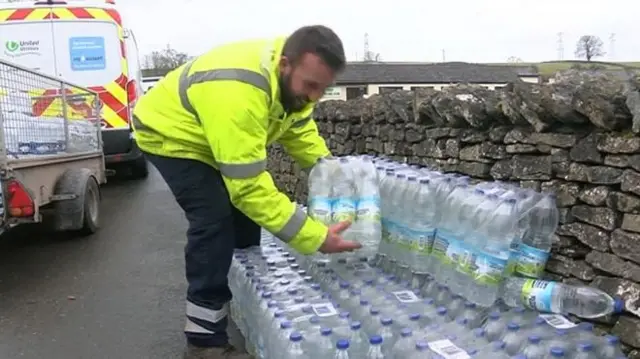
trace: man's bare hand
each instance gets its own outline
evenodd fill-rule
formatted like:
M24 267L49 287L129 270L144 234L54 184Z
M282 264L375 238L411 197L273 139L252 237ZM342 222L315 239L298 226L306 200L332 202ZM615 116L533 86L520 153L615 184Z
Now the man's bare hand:
M346 221L337 224L331 225L327 234L327 236L324 242L318 250L322 253L338 253L348 251L352 251L361 248L361 244L356 241L345 240L341 235L342 232L349 228L351 224L350 222Z

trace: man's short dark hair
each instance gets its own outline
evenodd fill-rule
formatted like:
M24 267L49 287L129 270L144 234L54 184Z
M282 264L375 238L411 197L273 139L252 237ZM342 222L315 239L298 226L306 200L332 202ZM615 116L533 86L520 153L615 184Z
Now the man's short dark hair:
M338 72L342 71L346 65L346 58L344 48L342 42L336 33L328 27L319 25L301 27L288 37L283 48L283 55L287 57L293 64L297 63L305 53L311 53L320 57L333 71Z

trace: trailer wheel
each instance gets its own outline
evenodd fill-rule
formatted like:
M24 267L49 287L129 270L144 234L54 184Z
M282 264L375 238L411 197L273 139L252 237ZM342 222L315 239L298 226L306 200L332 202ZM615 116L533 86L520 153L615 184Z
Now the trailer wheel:
M90 170L84 168L80 169L73 169L66 172L58 180L56 184L55 194L63 196L73 196L70 198L64 198L54 202L53 210L53 219L51 224L56 231L73 231L82 236L87 236L96 232L99 226L100 208L100 188L97 181Z
M83 207L83 217L82 226L78 233L84 235L89 235L94 233L99 229L100 207L100 189L95 179L91 175L87 180L85 191Z

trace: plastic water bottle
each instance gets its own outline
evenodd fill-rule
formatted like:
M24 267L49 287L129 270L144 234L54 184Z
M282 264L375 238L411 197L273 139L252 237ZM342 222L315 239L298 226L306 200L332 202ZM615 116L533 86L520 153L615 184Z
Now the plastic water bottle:
M334 354L334 359L349 359L349 353L348 355L349 345L349 341L345 339L342 339L337 341L336 346L336 350Z
M302 346L302 342L303 338L301 333L297 332L294 332L290 334L289 340L290 338L290 343L285 354L286 358L291 359L308 359L309 357L304 351Z
M529 229L521 240L517 245L516 249L517 255L515 259L515 274L520 276L534 278L540 278L543 273L550 254L552 243L552 237L558 225L558 219L559 215L554 195L547 194L525 215Z
M574 286L558 282L511 277L506 282L504 293L504 302L511 306L525 305L529 308L542 312L565 314L572 314L584 318L596 318L613 313L620 313L624 308L624 303L620 300L615 300L604 292L593 287L581 286Z
M332 210L332 219L334 223L345 221L354 222L356 215L356 190L353 178L353 174L349 160L345 158L341 158L339 161L340 166L338 170L334 172L333 185L333 191L335 198Z
M368 258L373 258L377 252L381 238L382 225L381 220L380 195L376 170L371 161L364 159L353 175L356 182L357 200L355 221L350 229L357 234L357 239L363 245L358 254Z
M312 169L309 175L308 185L309 189L308 202L308 215L313 218L327 225L332 223L332 204L331 191L332 161L335 160L321 158Z
M369 347L366 355L366 359L382 359L385 357L382 350L383 338L383 337L379 335L375 335L371 337L370 338L369 343Z

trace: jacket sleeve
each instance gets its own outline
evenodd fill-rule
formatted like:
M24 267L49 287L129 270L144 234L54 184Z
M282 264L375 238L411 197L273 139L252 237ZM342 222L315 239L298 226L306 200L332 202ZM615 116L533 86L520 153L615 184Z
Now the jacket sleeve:
M289 155L291 155L302 168L309 168L313 166L319 158L331 156L331 152L327 147L325 140L320 135L317 126L314 120L310 116L301 120L294 122L280 138L278 141L282 144Z
M290 201L286 195L278 191L270 174L266 171L267 157L266 148L269 100L265 92L249 84L236 81L211 81L194 85L188 89L189 101L196 111L212 151L229 193L232 204L254 221L303 254L315 253L325 240L328 229L325 225L308 217L305 212Z

